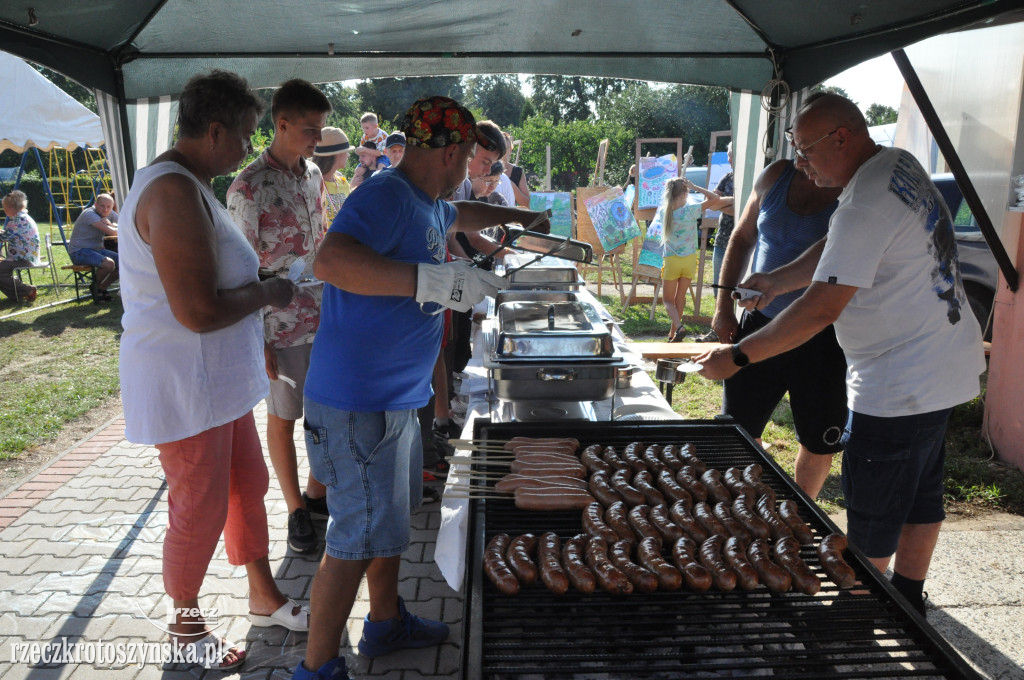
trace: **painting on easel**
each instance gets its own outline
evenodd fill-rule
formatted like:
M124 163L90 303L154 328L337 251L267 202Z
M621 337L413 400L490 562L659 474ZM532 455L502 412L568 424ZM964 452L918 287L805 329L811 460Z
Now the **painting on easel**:
M573 236L572 231L572 210L573 198L571 192L532 192L530 196L530 210L537 211L551 210L552 215L550 219L551 229L550 234L555 235L569 237Z
M640 157L638 184L638 209L645 209L657 208L660 204L664 190L665 185L669 179L678 175L678 165L675 153L659 157Z
M661 243L661 238L663 230L662 215L662 210L659 209L653 220L649 222L645 236L641 246L637 262L640 264L660 269L663 264L663 254L664 248Z
M585 205L602 247L605 251L609 251L634 239L641 235L641 231L631 211L624 201L622 188L614 187L609 190L585 200Z

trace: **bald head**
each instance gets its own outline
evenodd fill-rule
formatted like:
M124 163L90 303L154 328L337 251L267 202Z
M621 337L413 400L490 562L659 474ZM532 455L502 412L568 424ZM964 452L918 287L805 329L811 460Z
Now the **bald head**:
M867 134L867 126L865 118L857 106L851 100L836 94L822 94L818 96L812 96L809 100L800 110L795 121L794 128L801 123L812 124L819 124L830 129L837 127L847 127L851 132Z
M820 187L845 187L859 167L877 151L877 147L869 135L864 117L855 104L845 97L833 94L823 94L811 98L798 112L792 130L792 142L796 150L795 165Z

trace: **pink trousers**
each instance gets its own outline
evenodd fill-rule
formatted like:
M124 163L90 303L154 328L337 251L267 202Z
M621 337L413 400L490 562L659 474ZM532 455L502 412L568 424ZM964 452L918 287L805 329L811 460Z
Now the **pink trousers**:
M174 600L188 600L197 598L222 530L229 563L236 566L249 563L269 555L269 538L264 497L268 489L269 478L252 412L234 421L183 440L158 445L159 457L168 485L169 521L163 548L163 578L165 590Z

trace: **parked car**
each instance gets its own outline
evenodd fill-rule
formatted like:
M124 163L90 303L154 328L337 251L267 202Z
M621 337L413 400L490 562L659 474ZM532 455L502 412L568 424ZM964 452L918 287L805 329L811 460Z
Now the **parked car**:
M972 310L983 330L985 340L991 340L991 327L990 318L994 297L998 282L998 266L992 253L980 230L979 226L952 174L945 173L933 175L932 179L942 195L953 216L962 278L966 294Z

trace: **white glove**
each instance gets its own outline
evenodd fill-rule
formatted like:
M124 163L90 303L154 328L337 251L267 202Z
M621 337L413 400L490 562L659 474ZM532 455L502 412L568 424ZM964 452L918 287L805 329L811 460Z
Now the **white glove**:
M424 264L417 264L417 287L415 299L421 303L432 302L462 312L470 311L475 304L487 297L493 297L498 291L508 287L504 278L490 272L474 267L466 261L452 261L440 265Z

